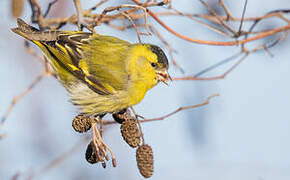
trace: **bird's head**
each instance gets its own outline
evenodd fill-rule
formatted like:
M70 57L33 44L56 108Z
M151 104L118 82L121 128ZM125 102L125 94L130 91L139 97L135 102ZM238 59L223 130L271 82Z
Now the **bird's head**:
M156 73L156 77L158 82L160 82L160 81L168 85L168 80L172 80L167 70L168 70L169 67L168 60L165 54L161 48L155 45L153 45L149 44L148 46L152 52L153 53L156 55L156 58L152 58L148 60L151 66L154 70Z
M130 49L129 53L128 68L127 68L132 76L130 77L133 79L142 81L145 86L149 89L156 85L158 82L162 82L166 84L168 84L168 80L172 80L171 79L167 71L169 67L168 60L165 54L161 48L155 45L149 44L133 44Z

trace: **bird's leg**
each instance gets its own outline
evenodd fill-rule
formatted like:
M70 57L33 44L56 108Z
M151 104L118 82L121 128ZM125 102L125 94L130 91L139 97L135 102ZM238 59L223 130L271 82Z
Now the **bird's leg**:
M93 133L93 143L95 147L96 150L97 160L98 158L101 162L103 167L105 167L104 156L101 152L100 147L101 149L100 144L97 134L98 131L97 126L97 122L93 121L92 123Z
M107 161L109 160L109 156L108 155L107 150L110 152L112 160L113 167L116 167L116 160L114 155L110 147L106 144L102 138L102 136L98 128L97 124L100 123L101 129L102 129L102 120L100 116L94 117L94 120L92 121L93 135L93 141L96 148L96 153L98 157L102 163L102 165L105 169L106 165L104 159L104 157ZM102 130L100 131L102 132Z
M99 149L107 161L109 160L108 155L106 149L107 148L103 145L105 144L103 140L100 132L97 126L97 122L96 125L92 128L94 128L93 132L94 130L94 136L96 139L96 144L97 144Z
M103 122L101 118L100 119L100 123L99 121L100 125L100 136L103 137Z

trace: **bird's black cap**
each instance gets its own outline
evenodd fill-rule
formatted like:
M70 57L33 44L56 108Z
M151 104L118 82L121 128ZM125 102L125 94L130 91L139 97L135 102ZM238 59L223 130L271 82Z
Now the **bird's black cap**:
M168 60L165 54L161 48L155 45L150 45L151 51L157 55L158 63L162 64L162 68L164 68L168 69L169 65L168 64Z

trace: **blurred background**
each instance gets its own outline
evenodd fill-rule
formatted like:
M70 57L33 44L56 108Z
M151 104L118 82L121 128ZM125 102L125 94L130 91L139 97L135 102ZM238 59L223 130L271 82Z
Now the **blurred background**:
M220 96L211 101L209 105L198 108L180 112L166 120L147 123L143 123L143 129L147 143L153 148L155 163L155 171L152 179L245 180L265 180L269 179L284 180L290 180L290 110L290 89L289 80L290 54L288 37L285 41L270 50L274 57L270 57L267 53L263 51L251 55L235 70L223 80L211 81L174 81L168 87L161 84L151 90L142 102L135 107L138 113L148 118L158 117L172 111L181 106L192 105L203 102L208 96L218 92ZM130 180L143 179L137 168L135 158L135 150L131 149L122 139L118 124L106 126L104 139L113 150L117 158L118 167L114 169L110 164L105 170L99 164L93 165L88 164L85 159L85 152L88 141L78 144L85 136L74 132L71 125L72 118L77 115L76 108L70 104L66 91L53 77L46 77L22 100L18 103L1 130L5 130L6 136L0 140L0 179L10 179L20 172L20 179L25 179L29 174L38 173L35 179L47 180L54 179L70 180L87 179L126 179ZM0 115L4 114L14 96L22 92L42 71L42 65L37 59L26 52L22 38L12 33L9 29L16 26L16 21L11 14L11 1L3 0L0 3L0 52L1 64L0 79L1 83L0 108ZM228 57L239 51L238 47L220 47L200 45L186 42L170 34L152 20L151 21L177 51L175 58L185 71L186 75L192 75L215 63ZM164 21L178 32L201 39L223 41L228 40L185 18L177 17L164 17ZM272 10L290 8L289 0L257 0L248 2L246 17L263 15ZM104 25L96 28L97 33L115 36L131 42L138 42L134 30L120 32ZM173 1L173 7L183 12L194 13L207 13L199 1ZM50 13L51 18L71 15L75 10L71 1L59 0ZM50 162L77 144L75 151L62 162L43 172L39 173ZM231 1L227 0L226 4L234 16L241 17L244 0ZM24 11L21 17L28 23L30 19L31 11L27 1L25 2ZM261 24L261 28L267 29L279 25L280 21L273 19ZM229 63L212 71L208 75L220 75L233 63ZM156 37L143 36L142 41L160 45L165 49ZM127 1L111 0L99 9L100 13L105 6L131 2ZM174 78L182 76L179 70L171 66L169 71ZM83 7L87 9L99 1L82 1ZM45 9L50 1L43 0L40 5ZM217 0L206 1L213 6L217 5ZM77 27L66 26L71 30Z

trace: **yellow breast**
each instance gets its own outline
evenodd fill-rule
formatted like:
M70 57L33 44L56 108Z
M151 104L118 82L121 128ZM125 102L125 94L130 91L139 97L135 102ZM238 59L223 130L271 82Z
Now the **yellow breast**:
M129 101L130 106L134 105L140 102L144 97L147 91L149 90L157 84L157 81L155 77L156 76L155 72L150 71L146 71L146 69L140 69L138 70L138 67L135 72L130 75L130 79L128 83L129 83L128 89L128 93Z
M143 45L141 44L133 46L129 52L130 55L127 60L127 71L129 75L128 80L128 90L127 88L129 98L129 102L130 106L134 105L140 102L144 97L147 91L149 90L157 84L156 75L155 71L152 68L148 62L148 59L152 59L157 58L155 54Z

